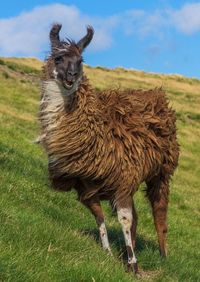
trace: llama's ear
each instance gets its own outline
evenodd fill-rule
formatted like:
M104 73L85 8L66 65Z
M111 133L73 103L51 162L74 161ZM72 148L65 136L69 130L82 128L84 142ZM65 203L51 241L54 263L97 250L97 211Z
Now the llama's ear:
M87 26L87 33L77 44L77 45L79 48L81 52L88 46L92 39L94 34L94 30L92 26Z
M59 33L62 26L61 24L54 24L51 29L49 36L50 37L52 52L54 48L58 47L58 46L60 42Z

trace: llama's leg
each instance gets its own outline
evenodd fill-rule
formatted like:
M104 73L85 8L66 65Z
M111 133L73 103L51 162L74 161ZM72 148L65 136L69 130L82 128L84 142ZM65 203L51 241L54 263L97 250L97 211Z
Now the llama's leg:
M122 203L117 203L117 209L118 219L121 224L123 233L124 235L127 252L128 258L128 271L133 271L136 273L138 273L137 259L136 259L134 251L135 240L136 226L135 224L137 221L133 216L135 217L135 209L133 213L133 208L132 199L130 198L128 199Z
M133 249L135 249L136 240L136 236L137 222L137 214L134 206L134 202L133 201L132 210L132 223L131 230L131 234Z
M160 254L162 257L166 257L167 253L166 245L167 225L167 211L168 205L169 185L169 181L167 180L163 180L158 177L156 177L147 183L147 196L151 203L153 216L154 218L154 222L158 237L159 248L160 250Z
M107 230L105 224L103 212L101 207L99 199L96 197L94 197L89 200L83 202L84 205L87 206L94 216L96 220L97 225L99 229L100 236L103 249L107 251L111 254L112 254L109 243L108 239Z

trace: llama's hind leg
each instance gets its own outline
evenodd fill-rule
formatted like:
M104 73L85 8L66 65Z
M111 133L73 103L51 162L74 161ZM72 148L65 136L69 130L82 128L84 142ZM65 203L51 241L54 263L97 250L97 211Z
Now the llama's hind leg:
M106 226L105 224L103 212L98 197L95 196L87 200L81 202L91 211L94 216L96 220L97 225L99 229L99 232L103 249L107 251L112 255L112 254L109 243L108 238Z
M169 183L168 179L162 179L158 176L150 180L152 181L147 182L147 196L151 203L153 216L154 218L154 222L158 237L159 248L160 250L160 254L162 257L166 257L167 255L166 241L167 229L167 213L168 203L169 187Z
M121 224L123 233L124 235L127 252L128 258L128 271L133 271L136 273L138 273L137 259L136 259L134 251L136 229L136 225L137 219L132 217L136 216L135 210L135 208L133 213L133 208L132 199L131 197L125 201L116 204L117 208L118 219Z

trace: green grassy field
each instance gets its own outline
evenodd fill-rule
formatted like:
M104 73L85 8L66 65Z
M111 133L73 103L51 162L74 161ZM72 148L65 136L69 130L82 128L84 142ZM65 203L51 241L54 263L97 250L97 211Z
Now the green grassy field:
M57 193L49 189L47 173L47 160L42 148L32 142L37 136L39 132L39 125L37 119L39 97L39 76L41 62L33 59L6 59L0 58L0 215L0 281L26 282L69 281L131 281L135 280L134 276L125 272L123 260L125 249L121 229L117 220L112 214L107 203L103 203L109 235L114 257L109 257L101 248L95 222L89 211L77 201L75 193ZM200 281L199 252L200 234L200 167L199 163L200 155L200 81L196 79L191 79L176 75L166 75L150 74L133 70L93 68L85 65L85 71L89 77L93 86L98 89L109 87L126 87L149 88L162 85L167 91L171 104L177 111L178 123L178 134L181 151L179 166L171 183L171 189L168 222L169 226L168 239L168 249L169 255L166 261L162 261L159 256L156 234L154 228L150 208L141 189L136 195L135 201L139 219L137 238L136 254L143 274L141 281Z

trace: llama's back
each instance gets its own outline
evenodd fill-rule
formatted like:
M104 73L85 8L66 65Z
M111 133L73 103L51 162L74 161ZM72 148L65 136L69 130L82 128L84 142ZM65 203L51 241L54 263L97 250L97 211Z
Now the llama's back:
M118 137L122 140L130 140L130 142L134 146L134 150L144 150L145 165L147 173L145 174L152 174L152 169L162 169L164 174L172 175L178 163L179 148L176 135L176 117L175 112L169 105L165 92L160 88L145 91L143 90L126 90L122 91L116 90L107 90L98 95L104 112L105 121L115 137ZM154 160L158 163L154 167Z

